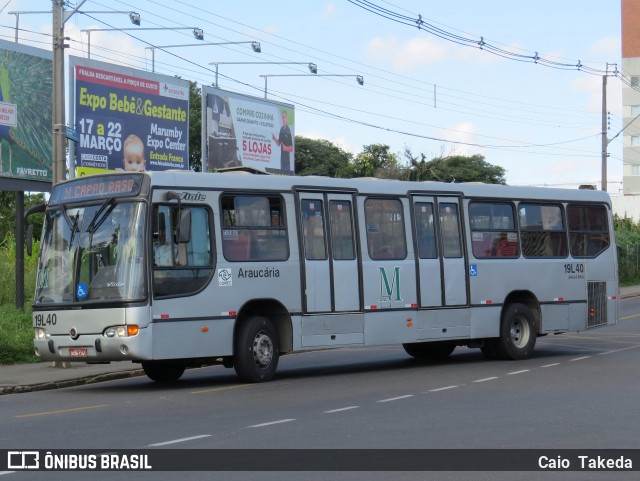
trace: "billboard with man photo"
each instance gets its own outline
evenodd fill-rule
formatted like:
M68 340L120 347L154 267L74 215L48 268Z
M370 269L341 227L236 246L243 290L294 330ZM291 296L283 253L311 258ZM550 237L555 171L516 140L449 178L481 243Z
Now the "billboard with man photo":
M253 97L204 86L202 90L203 107L202 111L203 137L203 163L210 172L223 168L245 166L276 174L291 175L295 174L294 151L294 106L260 99Z

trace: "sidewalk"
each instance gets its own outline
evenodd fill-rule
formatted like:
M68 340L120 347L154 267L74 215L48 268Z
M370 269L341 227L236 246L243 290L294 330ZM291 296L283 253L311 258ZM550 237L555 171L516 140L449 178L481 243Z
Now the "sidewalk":
M0 366L0 395L5 394L38 391L100 382L111 380L144 375L140 364L128 362L116 362L108 364L64 363L67 367L55 367L52 362L42 362L42 363L7 365ZM640 296L640 285L620 288L620 299Z

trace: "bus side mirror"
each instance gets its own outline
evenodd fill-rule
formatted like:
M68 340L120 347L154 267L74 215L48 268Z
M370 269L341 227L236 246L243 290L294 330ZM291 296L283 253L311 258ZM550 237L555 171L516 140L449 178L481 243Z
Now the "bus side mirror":
M33 240L33 224L28 224L28 217L35 213L41 213L45 211L46 205L44 203L33 206L26 211L24 215L25 224L27 224L25 239L26 248L28 256L32 256L33 252L33 246L32 248Z
M33 252L33 224L29 224L26 230L25 241L27 254L28 256L32 256Z

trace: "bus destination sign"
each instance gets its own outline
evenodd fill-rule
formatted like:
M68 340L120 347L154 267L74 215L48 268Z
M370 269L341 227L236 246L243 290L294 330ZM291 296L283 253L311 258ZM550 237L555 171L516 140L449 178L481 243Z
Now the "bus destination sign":
M126 175L92 176L81 177L69 182L55 186L52 192L49 203L52 204L60 204L72 202L114 197L136 196L140 193L142 182L142 175L138 174L130 174Z

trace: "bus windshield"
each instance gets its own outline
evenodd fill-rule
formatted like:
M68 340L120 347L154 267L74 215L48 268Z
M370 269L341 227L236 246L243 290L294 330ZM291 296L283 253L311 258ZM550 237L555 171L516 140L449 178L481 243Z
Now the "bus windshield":
M147 293L144 263L144 247L143 236L145 212L144 204L139 202L116 202L112 197L100 204L83 206L73 205L61 205L47 212L40 251L34 304L110 302L132 301L144 299Z

